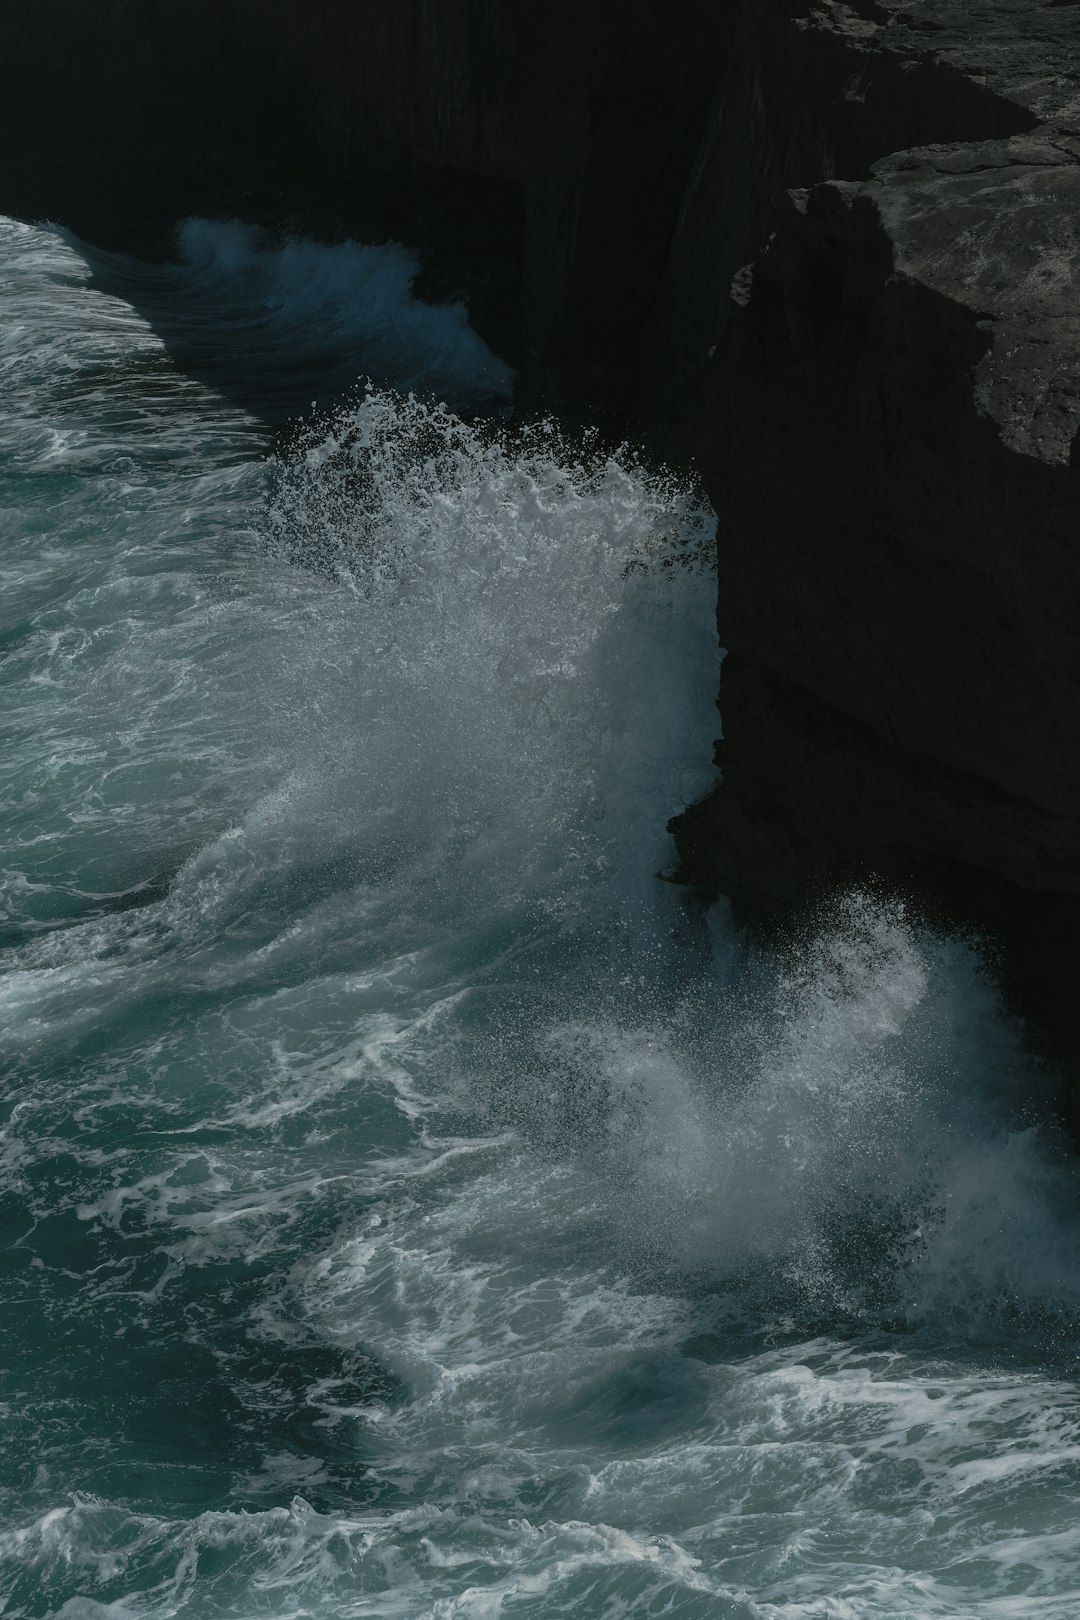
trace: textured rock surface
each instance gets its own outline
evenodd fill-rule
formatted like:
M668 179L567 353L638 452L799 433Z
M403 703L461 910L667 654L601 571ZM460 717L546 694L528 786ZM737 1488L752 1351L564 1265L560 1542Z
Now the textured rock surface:
M730 885L740 885L740 843L762 836L756 797L784 795L784 778L806 779L805 745L832 712L850 722L846 755L863 732L864 768L839 772L800 805L788 860L773 861L766 881L777 896L801 881L802 846L835 844L876 856L904 846L973 863L1023 886L1080 894L1080 671L1078 542L1080 538L1080 167L1067 139L1042 135L908 153L885 161L866 185L831 182L786 197L768 250L740 282L701 427L701 445L723 505L719 590L721 636L736 654L725 683L727 785L717 797L716 829L693 828ZM761 702L737 697L762 677L772 678L769 727L746 723Z
M698 426L699 451L722 510L719 595L720 634L735 655L725 676L725 787L680 824L688 864L752 898L779 902L828 876L870 862L917 878L928 859L960 862L1028 890L1080 895L1080 771L1074 746L1080 720L1080 655L1076 633L1080 528L1080 143L1066 122L1029 133L904 150L877 161L871 180L828 180L782 197L763 254L738 278ZM1063 9L1007 4L874 6L875 15L905 20L859 24L826 6L802 27L857 39L859 50L909 52L915 23L930 24L935 55L913 73L962 69L1016 115L1077 118L1077 20ZM989 124L1010 117L988 104Z
M720 512L718 615L722 641L732 650L723 679L722 785L675 823L687 872L779 914L832 883L878 873L932 905L1000 932L1009 984L1077 1063L1080 1044L1074 985L1080 962L1080 682L1080 13L1074 8L995 0L956 5L925 3L790 7L788 46L812 67L839 53L858 70L838 97L835 72L808 127L794 142L786 115L765 125L785 131L785 186L763 231L765 248L737 277L696 417L697 451ZM972 90L951 103L938 92L959 79Z

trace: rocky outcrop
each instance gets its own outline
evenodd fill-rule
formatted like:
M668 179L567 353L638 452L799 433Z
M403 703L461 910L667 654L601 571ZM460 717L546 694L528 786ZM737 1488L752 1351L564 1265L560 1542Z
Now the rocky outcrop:
M1052 1005L1059 1038L1080 1052L1071 981L1080 963L1080 644L1080 33L1076 9L990 2L960 9L929 4L877 6L858 24L844 7L821 7L792 23L815 60L829 38L866 61L856 89L883 80L874 62L891 56L907 94L925 74L962 74L983 99L967 109L969 139L909 147L877 158L867 179L830 159L835 176L783 192L767 224L765 249L737 276L696 423L698 452L720 511L718 610L721 638L731 651L723 679L722 784L675 824L688 873L779 913L832 883L873 873L1003 934L1007 972L1025 1004Z
M686 384L700 375L705 359L728 322L731 278L761 249L772 226L771 211L789 188L805 188L826 179L867 180L875 163L887 154L931 142L1009 137L1033 127L1038 120L1031 108L1000 93L980 70L969 72L945 50L931 50L928 13L941 11L941 5L924 5L920 22L913 6L843 5L827 0L812 5L798 0L743 0L735 7L735 23L724 74L718 82L670 251L648 346L655 362L643 373L646 386L671 377L667 407L685 412L688 393L696 416L700 395Z
M520 365L527 400L554 395L615 426L650 432L669 454L693 456L719 514L719 626L724 645L722 785L675 823L685 876L720 886L755 910L782 913L834 881L873 872L1017 938L1028 987L1063 986L1080 961L1080 671L1076 625L1080 600L1080 10L1075 0L560 0L539 8L480 0L7 0L0 23L10 81L0 116L0 207L150 237L171 216L200 209L292 220L307 229L403 236L421 245L438 289L467 293L480 326Z
M785 197L767 252L739 281L699 432L723 506L719 591L721 634L736 653L725 679L728 695L769 684L772 742L743 728L748 700L727 702L726 787L716 806L715 860L731 863L725 880L737 885L740 839L761 837L763 816L735 803L741 789L775 799L798 752L797 780L806 780L805 746L835 715L847 721L845 754L865 757L860 777L847 770L801 803L788 858L774 861L768 881L775 894L800 881L801 845L877 854L904 845L975 864L1025 887L1080 894L1080 775L1071 740L1080 733L1080 569L1080 140L1045 133L1001 142L923 149L887 159L867 185L831 181ZM691 817L683 833L700 838L702 820ZM736 831L744 816L757 830Z

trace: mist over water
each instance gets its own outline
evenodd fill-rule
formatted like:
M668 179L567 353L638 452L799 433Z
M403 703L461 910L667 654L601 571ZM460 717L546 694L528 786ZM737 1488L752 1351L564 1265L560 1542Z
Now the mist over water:
M1072 1618L1080 1590L1077 1173L1039 1105L1043 1079L1003 1014L976 952L870 895L841 895L803 936L766 950L742 939L726 910L661 880L673 857L665 821L709 784L717 676L710 513L682 480L540 426L498 425L513 380L456 310L419 303L402 249L270 243L245 227L189 223L170 267L96 255L57 231L1 223L2 799L0 1581L5 1616L726 1616L744 1620L921 1620L928 1616Z

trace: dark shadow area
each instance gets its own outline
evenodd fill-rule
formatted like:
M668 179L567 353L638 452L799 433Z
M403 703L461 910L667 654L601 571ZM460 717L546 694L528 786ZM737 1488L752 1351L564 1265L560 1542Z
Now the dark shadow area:
M29 222L61 224L79 237L99 288L122 296L152 325L180 369L271 424L340 395L363 375L390 382L335 334L304 333L298 345L270 341L257 307L214 307L213 297L181 296L179 229L191 217L256 226L269 246L300 240L322 243L404 244L420 263L412 294L430 305L466 303L470 323L511 367L520 361L524 200L517 182L432 163L356 132L333 138L303 73L288 71L270 29L260 32L238 0L148 0L135 17L123 0L9 0L0 19L0 46L11 69L0 115L0 212Z

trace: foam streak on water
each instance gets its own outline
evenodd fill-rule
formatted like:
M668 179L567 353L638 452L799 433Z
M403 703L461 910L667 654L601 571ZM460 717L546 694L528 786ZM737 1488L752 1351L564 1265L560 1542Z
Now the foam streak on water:
M934 938L896 907L851 894L784 950L751 949L726 914L657 879L672 857L665 820L708 784L717 672L707 512L681 482L540 427L511 433L384 390L307 419L273 453L265 422L300 404L330 345L382 383L430 381L464 401L505 396L509 376L456 312L417 306L401 250L266 243L244 227L189 225L171 267L102 258L54 231L2 223L2 790L0 1588L5 1617L414 1616L716 1616L739 1620L1072 1620L1080 1600L1077 1177L1037 1107L1038 1080L969 947Z

